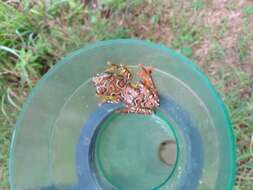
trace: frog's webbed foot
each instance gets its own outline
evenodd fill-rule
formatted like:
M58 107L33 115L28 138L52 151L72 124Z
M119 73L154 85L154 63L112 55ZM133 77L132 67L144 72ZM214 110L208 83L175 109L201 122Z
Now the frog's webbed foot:
M154 111L150 109L146 108L130 107L124 107L126 108L122 108L116 111L119 113L125 114L132 113L141 114L148 115L152 115L150 114L154 113Z

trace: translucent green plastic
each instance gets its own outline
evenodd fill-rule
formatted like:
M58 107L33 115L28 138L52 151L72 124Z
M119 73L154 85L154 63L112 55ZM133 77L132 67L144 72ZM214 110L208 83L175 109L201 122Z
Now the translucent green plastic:
M204 164L198 190L229 190L233 188L235 173L235 147L232 127L226 110L222 101L206 77L188 59L164 46L138 40L113 40L111 41L99 42L76 51L66 57L53 67L38 83L30 95L17 122L13 136L10 154L10 182L11 190L36 190L51 186L70 187L78 183L75 166L75 149L80 130L89 116L98 107L98 99L90 82L92 76L103 71L106 67L105 63L109 60L114 63L127 64L134 73L138 70L138 64L142 63L155 68L153 74L159 93L170 98L188 112L198 131L203 142L204 156ZM148 190L154 188L158 188L166 190L174 190L185 163L185 152L187 145L180 132L180 126L174 123L172 118L167 117L167 121L163 121L160 116L125 116L120 115L109 119L101 125L101 130L96 145L96 164L98 168L98 174L103 176L104 180L116 189L129 190ZM158 160L156 148L166 139L174 139L177 144L177 162L172 166L165 166ZM120 142L120 138L127 147L133 147L122 152L124 159L117 158L117 147L114 142ZM138 157L142 160L137 159L137 149L134 143L139 145L144 154ZM118 178L122 175L133 176L127 182ZM157 172L157 176L144 171L148 165L152 165L149 171ZM146 150L142 146L151 148ZM149 117L146 121L143 117ZM129 159L134 162L128 163ZM112 154L108 154L111 150Z
M163 164L159 158L159 149L160 143L169 140L179 143L172 128L167 122L157 115L149 116L133 114L130 114L126 116L121 114L114 114L105 121L101 127L102 128L97 138L97 167L100 172L99 174L103 176L117 189L134 189L139 190L156 189L162 187L162 185L168 181L176 166L176 160L170 165ZM175 152L175 156L178 157L177 152Z

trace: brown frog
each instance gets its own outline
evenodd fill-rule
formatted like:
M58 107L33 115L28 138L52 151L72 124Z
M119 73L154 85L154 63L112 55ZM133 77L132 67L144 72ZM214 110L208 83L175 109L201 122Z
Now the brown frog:
M117 112L124 113L152 114L154 109L159 106L159 98L157 90L154 82L152 78L152 68L146 67L143 65L139 65L141 69L138 74L141 80L136 83L131 82L132 76L129 70L126 66L113 64L108 61L108 69L104 72L95 77L93 77L92 82L96 88L96 92L97 96L99 96L103 103L116 103L123 102L126 106Z

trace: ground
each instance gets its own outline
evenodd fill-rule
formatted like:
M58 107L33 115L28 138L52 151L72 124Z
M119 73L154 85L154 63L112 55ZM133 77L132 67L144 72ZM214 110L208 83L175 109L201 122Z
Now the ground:
M8 190L8 172L7 168L8 152L11 136L17 116L27 95L40 77L64 55L88 43L101 40L120 38L135 38L149 40L157 43L161 43L180 52L193 60L209 78L216 87L226 104L232 120L237 143L237 171L236 190L252 190L253 184L253 60L253 0L127 0L47 0L43 1L27 0L1 0L0 6L0 111L0 189Z

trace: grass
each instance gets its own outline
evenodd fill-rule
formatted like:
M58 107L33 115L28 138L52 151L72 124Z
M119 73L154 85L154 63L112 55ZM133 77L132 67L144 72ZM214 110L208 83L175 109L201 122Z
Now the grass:
M210 51L209 55L211 60L221 60L225 58L225 51L224 49L218 41L214 41L211 45Z
M203 0L194 0L192 3L192 8L196 10L199 10L203 8L205 4L204 4Z
M172 47L176 49L179 49L180 52L189 57L193 56L193 52L192 48L198 41L200 37L198 29L191 26L190 25L185 18L186 17L178 17L181 19L174 17L170 20L172 20L172 27L176 34L178 35L173 39L172 43Z
M246 1L242 3L234 0L229 5L224 1L217 7L214 1L199 0L187 1L180 1L170 0L166 1L142 0L125 1L121 0L80 1L72 0L63 0L41 1L24 0L20 1L0 1L0 8L0 189L8 190L8 173L7 164L10 141L16 118L25 99L36 82L65 54L91 42L102 40L120 38L136 38L145 39L164 44L177 50L194 60L210 78L222 96L229 110L233 123L237 141L238 167L236 190L251 190L253 186L253 155L252 151L253 121L253 80L252 76L253 68L252 58L253 34L252 30L253 22L252 5ZM235 11L239 16L230 15L227 9ZM227 47L227 43L232 45Z
M248 6L244 8L244 12L249 15L253 15L253 5L249 6Z

